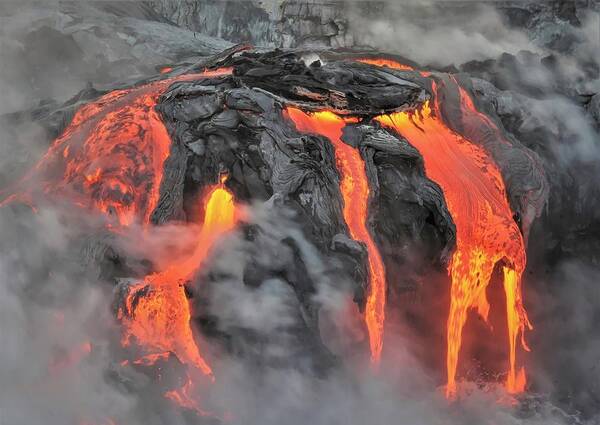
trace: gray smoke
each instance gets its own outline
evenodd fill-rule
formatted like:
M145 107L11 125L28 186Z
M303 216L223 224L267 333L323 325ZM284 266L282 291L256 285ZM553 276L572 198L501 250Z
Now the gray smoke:
M110 292L94 281L88 279L78 263L73 244L74 229L62 221L59 212L46 209L34 215L27 207L10 206L0 209L0 227L3 233L0 245L0 333L2 340L0 351L0 378L3 383L0 393L0 420L5 424L35 424L101 423L105 418L124 415L133 407L132 398L108 383L106 376L112 361L107 348L115 326L109 308Z
M427 1L423 2L407 1L386 3L386 16L365 18L360 15L352 16L351 27L357 34L356 38L357 44L372 46L378 50L398 54L424 65L429 64L440 66L459 65L468 61L494 58L503 53L515 54L521 50L539 51L522 31L507 27L499 12L490 5L473 2L458 8L451 7L454 2Z
M234 423L255 424L304 423L325 424L477 424L481 423L510 424L563 424L566 415L543 400L534 400L536 413L524 418L517 417L511 407L498 404L503 390L491 384L483 387L473 384L466 384L461 402L456 409L450 409L441 388L436 388L435 380L414 354L411 341L405 337L401 326L388 326L385 338L385 354L378 371L371 369L365 346L365 334L356 328L362 325L348 323L351 282L343 282L348 278L333 259L324 256L308 241L295 221L293 212L270 203L254 206L251 222L254 227L252 244L238 234L219 244L198 285L210 285L196 305L218 321L219 330L233 336L233 355L219 352L214 360L216 382L208 394L208 401L231 413ZM319 321L322 329L329 322L329 332L319 332L328 350L335 353L340 366L316 375L311 371L314 367L303 368L321 355L308 348L314 341L297 341L297 328L311 325L308 312L303 312L295 289L283 278L267 278L251 288L244 281L244 270L252 263L264 261L275 268L295 260L288 251L290 237L300 248L298 254L313 277L318 290L311 296L320 308Z

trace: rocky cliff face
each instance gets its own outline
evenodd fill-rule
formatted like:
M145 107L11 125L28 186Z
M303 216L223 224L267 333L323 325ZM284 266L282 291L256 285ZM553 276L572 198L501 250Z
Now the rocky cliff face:
M473 10L481 6L468 1L435 1L422 5L410 1L405 4L389 1L373 0L369 1L317 0L222 1L212 0L197 1L183 0L153 0L148 2L149 7L159 15L179 26L199 33L222 38L234 42L250 42L258 46L281 47L319 46L324 47L356 47L364 44L364 27L372 21L379 21L392 25L417 8L432 16L462 16L472 14ZM572 27L578 27L589 11L598 10L598 3L591 0L557 1L538 2L534 1L502 0L483 3L485 7L493 8L512 26L526 31L531 39L538 45L562 51L571 48L577 37ZM427 26L427 18L420 23Z
M323 2L267 1L249 1L245 2L233 1L197 1L162 0L149 2L149 5L160 15L178 25L203 34L208 34L235 42L250 42L258 46L273 47L294 47L312 45L327 47L348 47L354 45L351 34L347 30L348 18L345 4L333 1Z

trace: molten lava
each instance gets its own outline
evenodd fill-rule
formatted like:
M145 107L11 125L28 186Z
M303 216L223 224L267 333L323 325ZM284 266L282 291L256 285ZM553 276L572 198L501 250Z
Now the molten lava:
M155 81L135 88L113 91L79 108L67 128L53 143L49 150L33 169L19 183L18 190L7 194L0 193L4 199L0 205L13 201L19 201L31 204L40 185L46 197L69 197L77 205L91 208L114 216L120 225L129 225L136 219L147 224L158 201L164 163L170 152L171 141L167 131L155 109L158 97L175 81L187 81L209 77L230 74L232 68L222 68Z
M449 266L451 278L451 301L447 327L447 397L453 397L456 393L456 374L463 330L469 309L476 308L479 314L487 321L489 306L486 293L495 265L504 260L504 286L506 293L508 319L510 363L506 385L507 390L512 393L522 391L525 385L524 369L516 370L516 339L519 333L522 335L525 327L531 327L522 304L520 280L526 263L524 242L518 226L513 219L502 178L498 168L485 151L449 129L439 117L439 104L435 105L435 114L427 103L416 113L402 112L376 117L381 124L394 129L418 149L423 156L427 175L443 188L449 211L456 225L457 235L456 249Z
M350 232L351 237L364 243L367 247L369 267L370 287L366 305L365 318L370 340L371 359L376 365L379 361L382 352L386 294L385 268L379 251L368 230L366 225L369 189L364 163L358 151L341 140L342 131L347 122L356 120L344 119L328 111L318 112L310 114L289 106L286 110L286 116L294 122L297 129L302 132L308 132L322 135L328 138L334 146L337 166L342 178L340 188L344 203L343 215Z
M497 167L485 151L449 129L441 118L437 95L432 109L428 102L416 113L401 112L376 117L380 123L397 131L419 150L424 159L427 175L441 186L457 230L456 250L449 265L451 301L447 327L447 396L452 397L456 392L456 376L463 331L468 311L475 308L486 321L490 310L486 291L496 264L502 262L509 343L509 368L505 387L512 393L522 391L526 384L525 369L517 367L517 340L520 335L522 348L528 350L523 337L525 327L531 328L522 301L521 278L526 262L524 242L507 201L504 183ZM126 226L137 220L147 224L158 202L164 164L170 152L171 139L155 108L159 97L172 83L228 74L233 70L226 69L173 77L128 89L113 91L79 108L68 126L36 166L21 181L17 190L0 194L0 206L8 202L19 201L32 205L39 189L47 197L68 197L77 205L113 216L117 224ZM184 285L202 265L215 241L236 225L236 207L232 195L221 182L210 190L202 202L205 214L194 251L132 286L119 315L124 327L122 344L139 346L144 353L134 364L151 365L172 353L184 364L212 379L211 368L201 355L190 325L191 312ZM344 203L343 215L351 237L364 243L367 249L370 286L366 304L365 319L368 330L372 362L378 364L382 352L386 296L385 268L379 252L366 226L369 188L364 164L358 151L341 140L343 127L353 119L342 118L328 111L309 113L289 106L285 115L293 121L299 131L319 134L328 138L334 146L337 166L341 176L340 189ZM184 406L200 411L192 395L194 382L189 375L183 386L164 395ZM459 87L462 109L491 126L491 121L477 110L464 90ZM363 63L401 70L414 70L409 66L387 59L358 59ZM84 354L88 347L84 346L63 362ZM160 71L167 73L173 70L168 67Z
M206 258L211 248L218 239L235 227L237 216L233 196L222 183L211 189L203 200L205 214L203 224L197 236L197 243L193 252L186 258L174 261L165 269L147 276L142 281L131 288L125 303L118 316L124 328L122 342L125 347L134 342L143 349L145 356L133 363L148 365L165 356L165 353L173 353L183 364L193 367L212 380L212 372L210 367L201 355L194 338L190 324L190 309L184 286L198 269ZM188 381L181 389L167 392L166 396L188 408L195 405L189 394L193 382L188 375ZM195 410L202 412L196 405Z
M533 328L528 319L524 309L521 294L521 274L514 270L508 267L503 267L503 273L504 277L503 282L506 299L507 319L509 342L509 369L506 382L506 388L508 392L513 394L521 392L525 390L526 382L525 367L520 367L517 372L516 360L516 349L518 336L521 335L521 345L526 351L530 351L524 339L524 335L525 325L530 330Z
M378 66L383 67L388 67L393 69L400 70L411 71L415 69L412 67L390 59L376 58L363 58L361 59L357 59L357 62Z
M80 206L96 210L115 217L117 224L128 225L137 220L147 224L158 201L164 163L170 153L171 139L155 108L159 97L172 83L230 74L231 67L169 78L129 89L113 91L79 108L68 126L37 165L18 184L18 190L5 195L3 203L19 201L31 204L40 186L44 195L50 197L65 197ZM222 182L211 190L203 200L205 219L197 238L195 249L188 257L173 262L163 270L145 277L141 283L134 285L118 315L124 326L122 343L126 346L134 342L144 351L144 356L133 364L150 365L172 353L182 362L212 379L212 371L199 352L190 325L190 309L183 285L189 280L204 260L216 240L235 226L236 210L232 195ZM188 382L179 390L170 391L166 396L190 408L195 405L189 394L194 383L188 375Z

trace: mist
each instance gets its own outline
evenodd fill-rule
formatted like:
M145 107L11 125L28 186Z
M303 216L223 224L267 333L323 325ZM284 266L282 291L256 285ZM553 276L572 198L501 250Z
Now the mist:
M536 52L542 50L530 40L524 32L507 26L504 18L490 5L474 2L457 10L444 6L451 5L452 1L446 3L430 1L420 2L406 1L389 3L386 8L388 18L365 19L359 15L352 16L352 27L356 32L357 44L371 46L377 49L401 55L423 65L431 65L442 67L453 65L457 66L471 60L494 58L503 53L515 54L521 50Z

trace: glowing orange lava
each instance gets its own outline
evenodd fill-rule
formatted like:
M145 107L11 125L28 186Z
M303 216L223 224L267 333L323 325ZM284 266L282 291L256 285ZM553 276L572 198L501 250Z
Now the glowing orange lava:
M516 374L516 340L518 333L522 335L525 327L531 327L522 304L520 283L526 260L524 242L519 229L513 218L500 172L485 151L449 129L439 118L438 104L434 115L428 101L419 112L413 113L402 112L381 116L376 119L384 125L394 129L418 149L423 156L427 175L442 187L449 210L456 225L457 233L456 249L449 266L451 278L451 303L447 326L447 397L454 397L456 393L456 373L463 331L469 309L475 308L486 322L490 306L485 293L495 266L499 261L505 261L504 272L510 342L510 364L506 387L509 392L520 392L525 386L524 368Z
M147 224L158 201L164 163L170 153L171 139L155 108L159 97L172 83L230 74L233 68L222 68L152 82L135 88L113 91L79 108L68 126L33 169L15 186L18 190L0 194L3 199L0 206L17 200L32 205L32 199L41 192L48 197L61 197L73 201L75 205L92 209L114 216L120 225L130 225L135 219ZM216 240L234 227L237 217L232 195L222 182L210 191L203 200L205 218L194 251L186 258L172 262L166 269L145 277L141 283L134 285L118 314L124 326L122 344L128 345L134 342L142 348L145 354L133 364L150 365L172 353L182 362L212 379L212 371L199 352L190 325L190 309L183 285L201 265ZM168 392L167 397L203 414L190 395L193 383L188 375L188 382L181 389ZM82 349L69 355L67 361L84 354L90 345L84 345ZM58 362L53 368L60 367Z
M343 214L352 238L364 242L367 248L369 265L370 289L367 299L365 317L370 340L371 359L374 364L379 363L383 344L383 333L385 314L386 291L385 270L379 251L366 226L369 192L369 188L364 163L358 150L344 143L341 139L343 127L353 119L344 119L329 111L306 113L299 109L288 107L285 112L287 117L293 121L298 131L319 134L328 138L334 146L337 166L342 178L340 188L344 203Z
M507 320L509 339L509 369L506 384L507 391L512 394L521 392L525 390L526 382L525 367L520 367L517 372L516 360L516 354L517 338L521 333L521 343L524 349L530 351L524 339L524 327L532 328L526 315L521 297L521 290L520 286L521 275L514 270L507 267L503 267L503 273L504 277L503 281L506 298Z
M171 141L167 131L155 108L158 97L173 83L229 74L233 71L230 67L160 80L130 89L115 90L79 108L68 126L40 161L18 184L18 190L11 193L0 193L1 205L14 201L30 203L40 186L46 196L69 198L77 205L86 206L116 217L117 222L122 225L129 225L136 219L147 224L158 201L164 163L170 152Z
M383 67L387 67L398 70L402 70L411 71L415 69L410 66L406 65L394 60L389 59L375 58L363 58L355 60L358 62L378 66Z
M208 255L209 251L218 239L235 227L237 216L233 196L222 183L211 189L203 200L205 213L203 225L197 236L197 243L193 252L186 258L173 262L165 269L147 276L132 288L126 300L125 305L119 312L118 316L124 328L122 342L126 347L134 342L143 349L146 355L135 364L151 364L160 358L164 358L166 352L171 352L184 364L191 366L212 380L212 372L210 367L201 355L194 338L190 324L191 314L184 287ZM181 389L168 392L166 396L175 401L182 401L182 405L189 408L194 401L189 394L193 381L188 377L188 381ZM202 412L196 405L195 410Z

